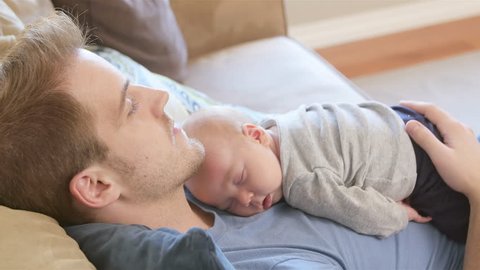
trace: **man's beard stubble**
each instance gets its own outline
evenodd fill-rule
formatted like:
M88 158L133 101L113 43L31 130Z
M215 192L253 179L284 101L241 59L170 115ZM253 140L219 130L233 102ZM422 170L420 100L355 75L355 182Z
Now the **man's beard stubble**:
M194 138L190 138L189 144L193 147L194 147L197 152L198 156L196 160L194 160L196 161L191 163L191 168L189 168L190 174L187 175L182 183L182 187L184 185L187 180L197 173L200 168L202 163L204 162L205 156L205 149L203 144L198 140Z
M144 202L156 200L161 200L169 197L181 188L183 191L183 186L186 181L198 171L205 157L205 152L203 144L199 140L190 138L188 142L188 147L178 155L176 159L170 159L164 164L159 164L150 175L146 174L143 168L137 167L120 158L109 158L111 168L120 173L123 181L128 188L136 193L134 197L136 202ZM166 167L169 169L164 169Z

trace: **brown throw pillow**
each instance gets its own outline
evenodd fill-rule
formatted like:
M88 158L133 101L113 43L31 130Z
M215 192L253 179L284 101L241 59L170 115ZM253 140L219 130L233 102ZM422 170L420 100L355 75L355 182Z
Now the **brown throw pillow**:
M186 72L187 50L182 34L177 24L176 19L168 0L52 0L55 7L64 9L75 16L79 17L80 24L85 26L97 39L94 43L115 49L129 56L152 71L181 81Z
M95 268L87 259L80 249L77 243L67 235L64 229L53 219L44 215L32 212L11 209L0 205L0 269L21 269L54 270L66 269L73 270L94 270Z

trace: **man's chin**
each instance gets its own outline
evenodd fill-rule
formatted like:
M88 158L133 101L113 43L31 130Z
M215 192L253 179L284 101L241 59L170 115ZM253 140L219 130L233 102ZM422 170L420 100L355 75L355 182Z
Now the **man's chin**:
M185 176L185 181L193 176L199 169L205 158L205 149L202 143L199 141L195 139L190 139L189 142L190 147L191 147L190 151L192 151L192 158L188 161L190 165L189 167L190 167L188 171L190 172L188 176L186 178Z

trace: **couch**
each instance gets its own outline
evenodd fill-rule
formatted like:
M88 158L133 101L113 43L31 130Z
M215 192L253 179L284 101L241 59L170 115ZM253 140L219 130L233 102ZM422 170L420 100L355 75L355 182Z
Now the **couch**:
M109 14L114 17L102 20L103 13L95 6L95 1L84 1L86 10L95 11L97 18L84 18L99 36L101 45L117 49L120 53L101 48L96 50L132 76L136 76L136 81L164 88L172 94L170 109L179 122L195 109L215 103L231 104L252 112L279 113L295 108L301 104L315 102L360 102L367 98L363 93L326 61L313 51L288 37L284 7L282 0L252 1L208 0L204 1L173 0L156 1L163 7L169 22L162 31L178 30L179 35L173 36L165 48L166 55L157 57L160 37L145 35L139 38L153 39L145 42L131 38L129 30L113 31L109 27L119 27L115 22L115 13ZM0 206L0 269L95 269L74 240L70 238L54 219L41 214ZM54 6L49 0L0 0L0 56L9 48L25 25L53 12ZM129 64L137 65L134 60L160 75L145 76L151 72L139 67L141 72L132 72ZM118 1L127 3L127 7L133 8L144 1ZM142 28L142 31L155 31L159 28L154 24L148 24L153 27ZM153 42L142 51L135 50L138 46ZM53 1L57 7L72 1ZM101 7L108 10L119 7L104 5ZM130 27L135 24L126 24L121 27ZM91 16L88 12L81 16Z

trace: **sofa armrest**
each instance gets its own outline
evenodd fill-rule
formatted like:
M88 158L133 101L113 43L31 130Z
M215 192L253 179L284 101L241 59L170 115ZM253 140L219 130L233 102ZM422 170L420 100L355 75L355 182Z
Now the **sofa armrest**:
M197 1L185 0L171 0L171 5L187 44L190 59L214 51L233 45L258 39L282 35L286 35L286 25L283 0L255 1L208 0Z

